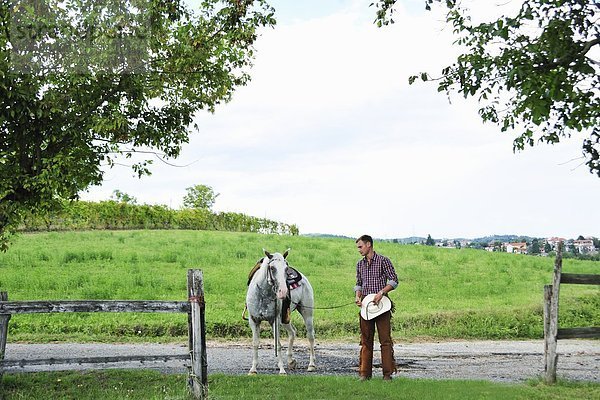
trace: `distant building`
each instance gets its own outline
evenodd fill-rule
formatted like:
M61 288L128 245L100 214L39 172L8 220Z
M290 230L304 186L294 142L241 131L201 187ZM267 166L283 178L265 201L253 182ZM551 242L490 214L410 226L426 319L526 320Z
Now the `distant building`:
M527 254L527 243L523 242L520 242L516 243L507 243L503 246L506 248L506 252L510 253L523 254Z
M485 250L491 252L504 252L505 250L505 244L498 242L492 242L494 243L489 243L488 246L485 247Z
M552 248L555 252L557 249L558 243L562 242L565 243L566 243L566 239L557 237L546 238L546 243L548 243Z
M574 240L573 242L573 246L577 249L580 254L595 254L596 250L593 240L589 239L586 239L582 240Z

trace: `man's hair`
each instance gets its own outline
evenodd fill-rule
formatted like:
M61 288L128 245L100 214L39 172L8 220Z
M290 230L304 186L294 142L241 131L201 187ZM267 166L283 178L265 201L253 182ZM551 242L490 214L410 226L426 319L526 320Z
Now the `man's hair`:
M370 243L372 247L373 243L373 240L371 236L369 235L361 235L355 242L357 243L358 241L362 241L365 243Z

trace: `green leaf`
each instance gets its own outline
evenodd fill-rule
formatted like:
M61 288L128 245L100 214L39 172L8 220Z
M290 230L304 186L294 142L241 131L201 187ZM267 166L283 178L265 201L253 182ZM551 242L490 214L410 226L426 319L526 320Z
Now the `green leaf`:
M0 173L3 177L0 200L0 238L7 237L25 211L45 208L60 198L72 198L90 185L102 182L101 162L114 165L113 152L120 153L127 142L134 151L141 148L174 157L178 155L182 144L188 141L188 127L199 110L212 110L232 97L234 90L248 81L253 54L253 44L261 27L272 25L274 9L264 1L246 2L243 9L220 0L204 0L192 10L183 0L144 3L132 0L113 2L95 2L87 1L36 3L36 8L17 2L12 15L0 12L0 26L8 27L16 21L24 21L22 28L32 27L52 36L55 49L61 49L61 57L55 57L43 35L32 36L30 46L11 54L11 66L17 72L11 72L0 63L0 90L5 106L0 109L3 140ZM151 161L132 165L132 170L141 176L150 173ZM9 29L0 29L0 47L8 42ZM126 32L143 33L138 36ZM7 192L20 195L10 197ZM20 19L13 19L17 12Z
M515 149L536 145L536 137L545 142L555 142L564 137L569 137L573 131L595 130L600 124L600 94L597 68L589 58L591 53L599 48L597 23L597 3L592 1L572 2L559 2L543 0L527 0L515 13L478 24L472 24L468 9L461 7L454 1L445 1L447 9L446 21L456 36L453 44L460 46L461 53L453 65L443 68L437 87L437 92L458 92L465 98L478 95L479 113L482 120L495 122L503 133L514 130L516 126L525 126L514 142ZM593 160L587 164L592 172L600 176L600 160L600 143L596 141L582 147L583 155ZM424 72L409 78L411 85L419 76L423 82L431 80L430 75ZM445 2L433 0L426 0L426 10L432 5ZM537 25L541 29L531 29Z

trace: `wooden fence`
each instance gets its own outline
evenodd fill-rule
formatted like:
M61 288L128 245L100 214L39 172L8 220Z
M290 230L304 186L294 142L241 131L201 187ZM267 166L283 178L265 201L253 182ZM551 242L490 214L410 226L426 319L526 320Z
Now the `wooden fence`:
M556 373L558 357L556 350L558 339L579 338L600 338L600 327L559 328L558 318L560 284L583 284L600 285L600 275L584 274L572 274L562 273L562 243L559 243L554 269L553 284L544 286L544 335L545 343L544 347L545 361L545 379L547 383L552 384L556 382Z
M134 361L144 362L149 361L176 359L189 359L191 364L188 382L189 388L195 399L202 399L206 397L207 391L207 365L205 331L204 296L202 270L189 269L187 274L188 302L174 301L28 301L9 302L7 292L0 292L0 380L4 368L10 366L44 365L76 363L108 363ZM188 313L189 355L144 355L80 358L17 360L12 361L4 360L7 338L9 320L13 314L43 313L63 313L66 312L115 312Z

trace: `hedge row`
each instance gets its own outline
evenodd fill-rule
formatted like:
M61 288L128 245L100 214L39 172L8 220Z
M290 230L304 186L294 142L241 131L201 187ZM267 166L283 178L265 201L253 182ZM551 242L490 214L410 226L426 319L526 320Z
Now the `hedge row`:
M263 218L254 217L239 213L227 212L214 213L207 209L171 209L163 205L139 205L109 200L110 201L93 202L81 201L64 203L61 209L39 215L27 215L18 230L26 232L45 231L80 230L105 229L113 230L126 229L174 229L211 230L298 235L299 231L296 225L287 224Z

